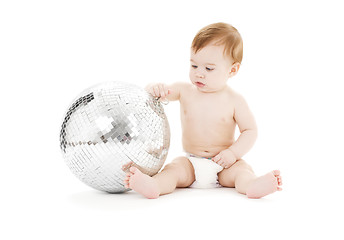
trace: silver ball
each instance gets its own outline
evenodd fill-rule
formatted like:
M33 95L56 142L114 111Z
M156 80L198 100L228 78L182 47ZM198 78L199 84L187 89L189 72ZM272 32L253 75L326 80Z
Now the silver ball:
M60 148L68 166L75 175L84 183L98 190L114 193L129 191L124 186L123 181L126 174L122 168L130 163L138 167L143 173L153 176L161 169L166 159L170 143L170 130L168 121L161 103L143 89L134 85L121 82L108 82L89 88L82 92L70 106L63 121L60 133Z

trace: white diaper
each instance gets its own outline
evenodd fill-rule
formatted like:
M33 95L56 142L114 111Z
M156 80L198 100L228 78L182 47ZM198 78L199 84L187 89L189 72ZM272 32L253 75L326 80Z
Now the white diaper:
M209 158L199 157L189 153L186 153L186 157L189 159L193 166L195 171L195 179L194 183L189 187L194 188L214 188L221 187L221 186L218 181L218 178L217 173L223 170L223 167L222 167L214 162L210 159Z

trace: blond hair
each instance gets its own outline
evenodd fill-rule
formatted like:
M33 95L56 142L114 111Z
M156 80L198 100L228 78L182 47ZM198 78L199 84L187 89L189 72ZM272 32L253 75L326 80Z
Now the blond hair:
M211 24L201 29L196 35L193 40L192 45L192 50L196 53L203 48L211 43L217 45L224 45L224 55L234 60L234 62L238 62L241 63L243 56L243 42L241 36L236 28L229 24L220 22L218 23Z

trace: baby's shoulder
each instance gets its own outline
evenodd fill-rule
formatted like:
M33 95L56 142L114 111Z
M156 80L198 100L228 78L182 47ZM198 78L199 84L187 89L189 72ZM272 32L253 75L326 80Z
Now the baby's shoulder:
M187 89L190 84L183 82L175 82L171 84L169 84L167 85L168 89L172 92L168 95L168 99L173 101L178 100L180 100L187 91Z
M189 83L178 81L180 82L176 82L169 84L167 84L168 86L175 89L182 90L189 86L190 85Z
M227 87L226 92L227 96L233 99L239 98L243 96L240 94L240 93L233 89L229 87Z
M245 99L242 94L237 91L233 89L228 87L227 91L227 95L231 100L234 104L239 104L246 101L245 100Z
M177 89L178 87L178 89L180 93L181 94L189 92L192 88L192 84L191 84L187 82L175 82L174 84Z

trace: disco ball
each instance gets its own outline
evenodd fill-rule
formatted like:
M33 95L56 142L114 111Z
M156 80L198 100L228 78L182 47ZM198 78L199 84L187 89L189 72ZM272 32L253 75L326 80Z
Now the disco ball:
M114 193L129 191L124 186L123 180L126 174L121 168L129 163L136 165L143 173L153 176L161 169L167 156L170 143L170 131L168 121L161 103L143 89L131 84L120 82L107 82L87 89L79 95L66 112L60 133L60 148L68 166L75 175L84 183L96 189L107 192Z

